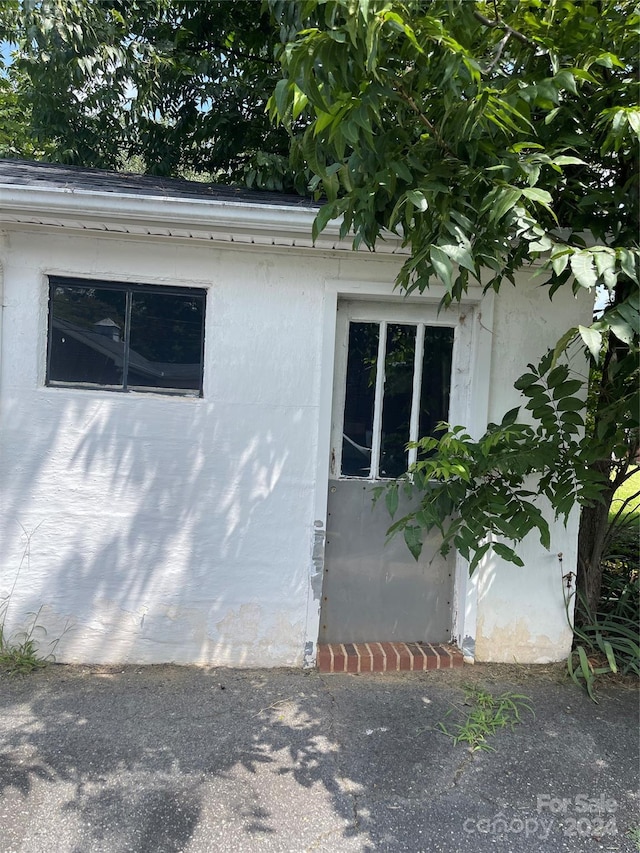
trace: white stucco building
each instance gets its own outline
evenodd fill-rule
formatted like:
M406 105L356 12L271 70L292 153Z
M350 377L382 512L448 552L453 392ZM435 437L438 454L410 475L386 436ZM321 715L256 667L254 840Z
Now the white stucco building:
M302 199L5 160L0 163L0 490L0 589L8 632L20 630L37 610L48 641L58 637L57 661L96 663L184 663L251 666L313 665L319 638L331 641L386 640L455 641L478 660L539 662L562 659L571 647L557 553L563 553L565 571L576 563L577 515L566 528L553 522L551 552L532 539L522 546L523 569L490 557L469 580L463 559L433 559L434 542L417 565L400 541L383 548L388 517L381 505L371 510L370 485L403 467L404 444L441 415L480 436L488 422L521 402L512 381L571 325L589 321L590 305L558 292L550 311L547 292L532 276L494 296L473 289L456 309L438 314L441 286L407 300L393 292L400 246L388 241L376 253L354 252L330 225L313 247L310 233L315 211Z

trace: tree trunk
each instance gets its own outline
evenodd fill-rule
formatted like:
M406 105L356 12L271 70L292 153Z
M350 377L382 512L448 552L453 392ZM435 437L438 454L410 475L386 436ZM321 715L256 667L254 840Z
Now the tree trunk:
M599 606L603 572L602 559L609 524L608 515L615 488L605 489L603 502L582 509L579 529L578 548L577 583L578 599L576 603L576 621L579 625L588 614L595 614ZM609 464L602 462L597 466L608 477Z

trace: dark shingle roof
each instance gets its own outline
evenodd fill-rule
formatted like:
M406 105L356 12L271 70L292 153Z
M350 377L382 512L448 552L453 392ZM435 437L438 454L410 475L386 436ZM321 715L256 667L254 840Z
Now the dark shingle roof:
M49 188L70 189L119 194L182 199L207 200L294 207L313 209L319 207L314 201L300 196L275 192L256 191L245 188L130 173L120 173L80 167L21 160L0 159L0 185L6 184L37 188Z

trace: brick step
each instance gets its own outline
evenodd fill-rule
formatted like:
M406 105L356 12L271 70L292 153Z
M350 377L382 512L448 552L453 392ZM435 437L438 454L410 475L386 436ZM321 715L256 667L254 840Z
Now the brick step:
M368 642L364 643L343 643L319 644L316 667L322 673L345 672L353 673L366 672L407 671L423 671L439 669L448 669L463 666L463 654L457 647L451 645L410 642Z

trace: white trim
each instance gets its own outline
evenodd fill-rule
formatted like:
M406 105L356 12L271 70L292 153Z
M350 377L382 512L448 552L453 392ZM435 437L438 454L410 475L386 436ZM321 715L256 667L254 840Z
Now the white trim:
M317 214L317 209L277 204L259 204L245 200L193 199L98 191L58 187L43 188L7 183L0 185L0 222L60 227L81 230L114 231L118 233L211 240L252 244L298 246L302 248L313 248L311 237L312 224ZM317 247L353 252L352 237L340 238L340 219L329 223L315 242ZM376 254L409 254L398 237L388 233L376 246Z
M316 663L317 647L320 624L320 609L324 571L324 554L327 518L327 506L330 470L332 401L334 390L334 356L336 345L337 292L325 286L323 301L322 338L321 360L320 365L317 429L314 511L313 529L311 533L311 546L304 643L304 667L314 667Z
M414 349L414 371L412 387L412 405L410 418L409 441L416 442L419 438L420 396L422 380L422 370L424 351L425 327L424 322L417 325ZM417 448L411 447L408 453L408 464L410 468L417 461Z
M387 321L383 320L379 322L378 333L378 345L376 367L376 380L374 398L374 412L372 428L372 441L370 462L369 479L378 480L382 437L382 411L384 399L386 350L387 330ZM344 420L344 405L339 420Z
M472 339L473 360L470 370L470 383L466 424L470 435L477 440L484 432L488 424L489 398L489 378L491 374L491 362L495 293L488 290L474 312ZM489 558L487 554L475 570L473 576L469 577L469 562L456 552L453 601L454 601L452 635L467 660L473 660L475 653L475 642L477 631L477 600L479 579Z

